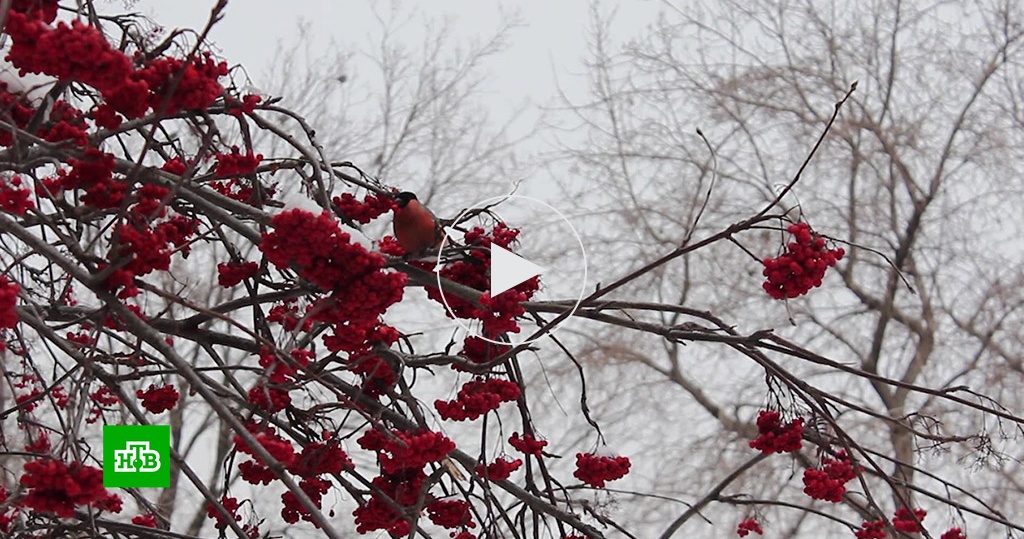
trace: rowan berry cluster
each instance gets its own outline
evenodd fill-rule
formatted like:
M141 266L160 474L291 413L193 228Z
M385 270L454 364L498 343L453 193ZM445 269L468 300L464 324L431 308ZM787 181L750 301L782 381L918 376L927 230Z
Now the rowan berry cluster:
M18 316L15 309L20 288L18 284L8 279L7 277L0 275L0 329L5 329L14 328L18 321Z
M905 507L901 507L895 512L891 522L893 529L906 534L915 534L923 531L922 523L928 513L923 509L915 509L911 510ZM855 538L860 539L883 539L887 538L886 529L886 519L882 518L872 521L866 521L862 523L861 529L855 532ZM942 534L940 539L967 539L960 528L952 528Z
M620 479L628 473L631 463L627 457L621 456L617 457L601 456L590 453L576 453L576 469L572 475L585 483L596 488L603 488L606 482Z
M738 524L736 533L740 537L744 537L752 533L759 535L763 535L763 529L755 518L747 518Z
M500 344L486 340L476 336L470 335L463 340L463 348L460 355L464 357L471 363L479 365L487 363L507 352L511 347L507 345ZM454 362L451 366L453 370L467 370Z
M380 216L397 208L396 202L390 197L383 195L367 194L361 202L352 193L345 193L331 200L341 214L351 220L362 224L366 224Z
M886 523L885 519L879 519L874 521L866 521L862 523L861 528L855 532L856 539L886 539L887 534L885 527Z
M542 456L543 449L549 443L546 441L538 440L528 433L521 436L517 433L513 433L508 441L511 446L526 455L531 455L538 458Z
M264 100L261 96L252 94L245 94L240 101L231 95L226 98L227 106L227 112L233 116L239 117L245 114L250 114L254 112L258 104Z
M224 153L215 155L216 163L214 171L215 176L222 179L248 175L253 174L263 158L262 154L253 154L252 150L247 150L246 154L242 154L237 146L233 146L230 153Z
M296 523L301 519L312 523L319 528L319 524L315 522L310 511L299 502L295 494L291 491L285 491L281 496L283 507L281 513L283 519L287 522L292 524ZM325 479L319 478L307 478L299 481L299 487L309 498L317 508L321 507L323 495L327 493L331 486L331 482Z
M423 490L426 477L424 467L431 463L439 462L455 449L455 444L441 433L431 432L407 433L395 430L386 433L371 429L356 441L366 450L375 451L382 474L371 481L379 492L373 492L368 500L353 511L359 534L377 530L384 530L395 536L404 536L410 532L410 524L404 513L404 509L415 507L426 494Z
M220 501L221 504L228 513L233 516L235 521L240 521L241 517L238 513L240 505L237 499L233 497L223 496ZM207 504L207 516L216 520L215 528L222 530L227 528L228 524L224 516L222 516L212 503Z
M22 186L22 181L20 176L15 175L6 181L0 179L0 211L6 212L16 215L23 215L28 211L34 209L34 201L30 200L31 192L28 188Z
M762 410L759 414L756 422L759 433L758 437L749 442L749 446L760 451L765 454L782 453L800 450L802 445L803 426L804 418L797 418L787 423L783 424L781 420L781 414L777 411Z
M259 364L263 367L266 374L266 381L257 383L248 391L248 401L263 410L272 413L282 410L292 403L289 391L293 384L296 373L295 367L305 368L311 359L312 353L303 349L295 349L291 351L290 356L292 363L287 362L278 357L268 349L264 348L259 355Z
M242 262L237 262L234 261L226 263L220 263L217 265L218 275L218 284L225 288L233 287L242 281L255 275L259 269L259 264L250 261Z
M788 299L797 297L820 285L827 269L833 266L844 256L845 252L842 248L831 249L827 248L825 239L817 236L806 222L791 224L786 230L793 236L794 240L787 244L785 252L775 258L766 258L763 262L765 268L762 273L766 278L763 288L774 299Z
M524 462L520 459L516 459L512 460L502 457L487 465L479 465L475 467L475 472L481 477L490 481L502 481L508 479L513 471L517 470Z
M820 469L806 468L803 475L804 491L810 498L837 503L841 500L846 491L845 484L857 476L856 470L845 451L841 450L837 454L837 459L832 459L827 457L823 458Z
M924 519L927 513L924 509L915 509L911 510L905 507L901 507L895 513L892 520L893 528L904 533L917 533L922 531L921 523Z
M472 519L471 509L471 505L467 502L463 500L447 500L437 499L427 505L427 512L431 521L436 524L448 529L463 527L468 527L472 528L476 526Z
M142 406L153 414L159 414L176 406L180 396L174 385L167 385L158 388L152 383L145 391L137 389L136 396L141 399Z
M48 8L41 9L12 10L8 16L6 31L13 41L6 58L22 73L41 73L66 81L75 81L96 88L106 101L97 108L94 118L103 127L112 128L119 124L114 112L131 119L142 117L150 109L158 113L171 116L183 110L205 109L224 92L217 79L228 74L227 63L215 61L209 53L203 53L187 61L174 58L132 58L111 45L100 30L76 20L69 25L63 22L51 27L57 11ZM136 67L135 59L141 64Z
M313 323L321 322L329 325L332 332L324 337L324 345L332 352L343 351L349 353L350 367L369 380L365 384L368 393L378 394L393 381L395 374L385 362L367 359L373 344L393 344L398 338L398 332L381 322L380 318L391 305L401 300L406 282L406 274L384 271L384 258L351 241L349 235L341 230L336 220L326 213L316 216L304 210L294 209L276 215L271 222L274 230L264 234L260 249L269 261L278 267L295 269L299 275L330 294L309 305L306 317Z
M489 412L497 409L504 402L512 402L518 399L521 393L519 386L513 382L497 378L488 378L482 380L476 379L466 382L457 394L457 398L451 401L436 400L434 404L439 415L444 419L459 421L474 420Z
M24 507L66 518L74 516L76 507L86 506L118 513L121 508L121 499L116 495L110 494L103 486L103 472L99 469L75 461L69 464L54 459L40 459L25 463L20 485L28 491L25 497L20 503Z
M157 516L151 513L146 513L148 514L138 515L132 518L131 522L136 525L145 527L154 528L158 528L158 521Z

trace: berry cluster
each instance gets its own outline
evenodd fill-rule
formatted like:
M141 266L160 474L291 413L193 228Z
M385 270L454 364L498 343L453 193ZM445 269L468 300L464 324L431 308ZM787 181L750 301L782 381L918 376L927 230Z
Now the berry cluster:
M5 276L0 275L0 329L13 328L17 325L18 317L15 309L20 288L17 283L11 281Z
M458 393L457 398L451 401L435 400L435 409L442 418L457 421L474 420L487 413L496 409L504 402L511 402L517 400L522 392L517 384L511 381L495 378L490 378L482 380L475 379L465 383Z
M803 222L790 225L787 230L795 239L786 246L785 252L775 258L768 258L763 261L765 268L762 273L766 278L763 288L774 299L784 299L795 298L807 293L810 289L820 286L827 269L833 266L844 256L845 252L842 248L828 249L825 240L815 234L807 223Z
M886 539L887 534L885 528L887 522L883 519L871 521L862 522L861 529L856 531L855 534L856 539Z
M538 440L528 433L521 436L516 432L508 440L509 444L516 449L526 455L531 455L538 458L542 456L543 449L549 443L546 441Z
M803 417L784 424L781 421L781 414L777 411L764 410L760 411L756 423L760 435L749 442L749 446L766 454L790 452L800 450L802 445L803 425Z
M59 170L57 178L43 182L41 195L57 199L65 191L84 190L81 202L98 209L119 208L125 197L128 185L122 181L113 177L115 159L113 155L94 148L90 148L84 151L83 159L69 159L70 170Z
M248 401L268 413L274 413L284 409L292 403L289 391L293 384L296 373L295 365L304 369L309 363L312 357L312 353L302 349L291 350L290 357L293 363L286 362L274 354L268 349L264 348L259 355L259 364L263 367L267 377L266 382L260 382L254 385L248 392Z
M16 215L22 215L35 207L34 202L30 200L31 192L28 188L22 187L22 181L20 176L16 175L6 181L0 180L0 211L4 211Z
M924 509L917 509L911 510L905 507L901 507L895 513L892 520L893 528L904 533L917 533L922 531L921 524L927 513Z
M218 276L218 284L226 289L235 286L243 280L251 277L258 272L259 266L256 262L247 261L245 262L231 262L217 264Z
M148 514L138 515L132 518L131 522L136 525L145 527L154 528L158 528L158 519L155 514L150 513L146 513Z
M152 383L147 390L137 390L136 394L142 401L142 406L153 414L159 414L176 406L180 396L174 385L168 385L158 388Z
M439 499L432 502L427 505L427 512L431 521L440 526L449 529L464 527L468 527L472 528L476 526L472 519L471 509L471 505L467 502L463 500L443 500Z
M417 471L430 463L439 461L446 457L455 448L455 444L441 433L427 431L416 433L407 433L397 430L387 434L371 429L358 439L360 446L367 450L376 452L381 469L385 473L390 474L412 469Z
M109 260L118 262L121 266L110 274L105 285L112 291L123 288L118 297L125 298L137 295L139 290L134 286L134 279L148 274L155 270L166 271L170 268L172 248L187 254L188 250L187 244L190 238L194 234L198 224L197 220L177 216L162 222L153 227L148 224L121 224L114 227L113 237L114 241L108 256ZM100 270L106 269L106 265L101 265Z
M246 154L241 154L238 146L233 146L231 153L224 153L215 155L216 163L214 170L215 176L222 179L231 178L253 174L263 158L262 154L253 154L252 150L247 150Z
M911 510L905 507L901 507L895 513L891 522L893 529L908 534L920 533L924 529L920 526L928 512L922 509ZM886 520L882 519L863 522L860 530L856 531L855 535L857 539L885 539L887 535L885 530ZM942 535L940 539L965 539L960 528L952 528Z
M227 112L233 116L240 117L245 114L250 114L254 112L258 104L264 100L261 96L252 94L245 94L240 101L231 95L226 98L227 106Z
M132 119L142 117L149 109L167 115L174 115L183 110L205 109L224 92L217 79L228 74L227 63L215 61L208 52L187 61L171 58L156 58L144 60L139 68L129 56L111 45L100 30L76 20L70 25L60 21L54 28L49 25L55 20L55 12L48 8L39 10L10 11L5 32L13 39L6 58L22 73L41 73L66 81L76 81L97 89L105 100L94 116L98 125L112 129L119 124L115 112Z
M479 365L487 363L511 349L509 345L494 343L476 336L470 335L465 338L463 344L463 348L460 355L464 357L471 363ZM453 363L451 367L456 370L466 370L457 363Z
M841 501L846 490L845 484L856 477L857 472L844 450L840 450L835 460L827 457L822 459L821 469L806 469L803 474L804 492L813 499L828 501L834 503Z
M627 457L621 456L617 457L601 456L590 453L576 453L576 469L572 475L583 482L596 488L603 488L606 482L622 478L628 473L631 463Z
M361 202L351 193L345 193L331 200L341 214L351 220L362 224L366 224L383 214L394 210L397 206L396 202L390 197L383 195L367 194Z
M297 523L300 519L305 520L314 524L318 528L319 524L315 522L309 510L301 504L295 494L290 491L285 491L281 496L283 507L281 513L283 519L287 522L292 524ZM307 495L316 507L320 508L323 496L328 492L331 486L331 482L325 479L319 478L308 478L300 480L299 485L300 489Z
M343 290L381 270L385 262L383 257L369 252L363 246L352 242L349 235L341 230L337 222L327 212L317 216L302 209L293 209L278 214L270 221L275 231L264 233L260 249L270 262L281 268L294 267L302 277L324 290ZM371 289L358 291L367 297L351 297L345 303L350 305L342 317L346 319L360 311L368 311L377 316L383 313L389 305L400 299L401 288L405 283L404 275L391 273L391 286L383 297ZM357 296L357 290L351 290L352 296ZM398 297L393 296L397 290Z
M747 518L738 524L736 533L740 537L744 537L752 533L759 535L763 535L763 529L755 518Z
M479 465L475 467L475 472L480 476L490 481L502 481L508 479L513 471L517 470L524 462L520 459L510 460L507 458L502 457L487 465Z
M380 318L391 305L401 300L407 277L402 273L384 271L385 260L381 255L369 252L361 244L350 242L350 237L328 213L317 216L298 208L276 215L272 220L273 232L264 233L260 249L270 262L281 268L294 268L298 275L331 294L314 302L308 307L306 317L312 323L322 322L330 326L332 333L324 337L324 344L331 352L348 351L351 367L370 380L363 385L370 394L378 394L395 380L386 362L365 360L374 344L392 345L399 337L397 331L381 322Z
M233 177L224 181L218 180L210 181L206 185L224 196L237 201L252 205L262 206L269 202L276 193L276 187L272 186L266 186L254 179Z
M57 460L41 459L24 463L24 473L20 480L21 486L27 489L27 494L21 502L22 506L41 512L52 513L60 517L74 517L76 507L88 506L119 513L122 503L119 497L108 492L103 486L103 471L75 461L69 465Z
M223 496L220 501L221 504L228 513L233 516L235 521L240 521L241 517L238 513L240 505L237 499L233 497ZM223 515L222 516L212 503L206 505L208 517L216 520L215 527L220 530L227 529L228 523Z
M38 137L53 143L69 142L82 148L88 144L87 125L84 114L65 100L56 100L46 111L48 120L41 124L34 133ZM26 131L32 120L40 111L23 95L11 92L6 82L0 82L0 108L4 113L4 120L21 130ZM15 133L5 129L0 135L0 146L11 146L14 142Z
M372 493L368 500L353 511L359 534L377 530L384 530L395 536L404 536L410 532L410 524L400 508L411 508L416 506L424 495L424 483L427 477L423 468L429 464L441 461L455 448L455 444L442 434L434 432L407 433L395 430L386 433L371 429L356 441L366 450L375 452L381 469L381 475L373 479L372 484L380 491Z

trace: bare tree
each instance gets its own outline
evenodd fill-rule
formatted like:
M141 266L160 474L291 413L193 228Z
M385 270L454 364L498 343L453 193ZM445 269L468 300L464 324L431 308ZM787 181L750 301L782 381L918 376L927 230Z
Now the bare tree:
M876 2L853 4L750 2L687 3L666 1L664 12L648 33L616 51L608 48L609 19L595 11L590 72L592 97L571 109L587 143L565 142L572 164L601 187L592 195L608 204L600 218L623 226L604 226L610 251L601 262L613 264L623 248L644 261L662 256L658 248L698 239L781 195L788 220L809 222L818 232L849 243L838 271L813 296L770 306L762 291L759 259L774 256L784 235L753 232L730 237L733 243L709 258L686 257L649 275L633 292L712 312L751 329L774 329L777 336L809 342L845 368L839 372L808 357L786 366L843 403L834 419L858 438L889 479L890 500L847 494L848 516L868 518L900 507L968 498L918 467L935 465L970 493L984 489L985 513L1001 516L985 522L962 506L953 513L970 523L971 533L993 535L1020 511L1012 484L1004 480L1018 456L1019 427L949 407L943 395L1019 410L1020 361L1018 347L1020 256L1021 153L1024 143L1021 119L1022 12L1017 2L934 3ZM637 395L639 407L670 400L673 412L654 421L663 429L701 409L705 419L678 431L678 463L718 462L705 441L750 436L752 409L763 405L763 384L727 355L691 346L656 346L621 335L612 348L605 337L592 339L594 354L617 358L614 377L633 364L681 390ZM808 518L799 485L787 487L790 467L778 465L777 486L766 486L761 475L742 484L754 498L716 496L748 515L752 504L793 534L821 520ZM684 487L675 475L662 475L664 493L694 496L730 472L716 468L689 477ZM814 158L801 167L808 150L854 82L858 84ZM798 467L817 466L818 455L794 454ZM821 436L832 438L835 426L819 416ZM663 437L649 451L664 449ZM665 504L650 504L661 516ZM678 317L660 320L671 327Z

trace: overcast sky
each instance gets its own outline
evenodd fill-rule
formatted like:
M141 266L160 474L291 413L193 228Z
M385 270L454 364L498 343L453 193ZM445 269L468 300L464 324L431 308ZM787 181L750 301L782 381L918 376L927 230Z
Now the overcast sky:
M519 0L511 3L488 0L441 0L419 5L421 10L435 17L449 19L456 37L467 40L488 38L502 23L504 15L517 13L522 25L514 30L508 50L491 61L487 86L496 108L528 99L536 105L550 104L557 94L556 81L570 90L583 88L583 79L572 76L582 73L587 49L586 30L590 7L589 0ZM214 29L210 37L230 63L244 65L259 86L280 43L295 43L300 22L306 22L310 31L305 37L317 47L326 47L331 42L366 46L373 41L371 32L378 27L372 11L374 2L384 13L393 2L376 0L230 0L225 17ZM215 0L141 0L134 7L166 27L203 28ZM617 8L616 35L633 36L651 21L660 8L660 3L647 0L629 0ZM406 8L416 4L406 2Z

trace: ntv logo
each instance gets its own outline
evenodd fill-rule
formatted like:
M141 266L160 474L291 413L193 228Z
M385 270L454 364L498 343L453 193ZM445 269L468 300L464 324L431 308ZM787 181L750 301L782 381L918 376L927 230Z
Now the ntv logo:
M161 467L160 458L160 453L155 450L151 450L149 442L144 441L127 442L126 449L114 451L114 471L118 473L135 473L140 472L145 473L158 471Z
M106 425L103 429L103 484L105 488L148 487L166 488L170 486L171 456L170 427L165 425Z

